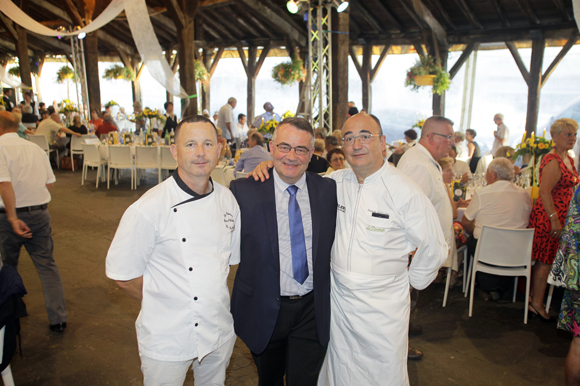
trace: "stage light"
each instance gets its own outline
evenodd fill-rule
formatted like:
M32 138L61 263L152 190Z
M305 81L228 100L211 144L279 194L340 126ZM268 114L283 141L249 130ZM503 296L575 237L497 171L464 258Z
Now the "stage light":
M337 8L337 12L339 12L339 13L344 11L348 8L349 4L349 2L348 1L334 0L333 2Z
M78 36L78 39L84 39L86 37L86 33L85 32L81 32Z
M297 2L293 0L289 0L287 3L287 8L290 13L294 14L298 12L299 8L299 7Z

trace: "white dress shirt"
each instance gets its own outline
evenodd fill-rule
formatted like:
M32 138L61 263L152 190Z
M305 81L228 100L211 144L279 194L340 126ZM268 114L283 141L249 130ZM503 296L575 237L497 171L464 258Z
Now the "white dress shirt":
M456 159L454 164L453 166L453 170L454 174L457 174L463 176L466 172L468 176L471 176L472 174L468 164L465 162L458 159Z
M524 229L528 226L530 212L532 208L530 195L523 189L508 181L499 180L490 185L481 188L475 191L470 203L464 214L467 219L471 221L475 219L474 237L479 240L483 225L498 227Z
M469 156L469 150L465 141L462 141L455 144L457 151L457 155L456 159L466 162L470 157Z
M280 267L280 296L287 296L304 295L313 290L312 238L312 221L310 204L305 173L298 182L293 184L299 188L296 194L296 199L300 209L303 225L307 257L308 270L309 274L303 284L298 283L293 276L292 254L291 245L288 207L290 195L287 189L290 185L284 182L280 177L277 172L273 169L276 209L278 232Z
M56 122L50 118L49 118L40 122L38 127L36 131L36 135L45 135L47 139L49 145L56 143L56 135L61 129L62 125Z
M232 140L230 133L227 127L226 123L230 123L230 127L234 136L236 132L235 120L232 106L228 103L221 107L218 113L217 127L221 129L223 133L223 137L228 140Z
M425 147L418 142L416 145L404 153L399 162L397 167L414 181L423 191L427 196L435 208L439 218L446 242L450 244L452 240L453 232L453 211L451 205L447 188L443 180L441 167L434 159Z
M0 136L0 182L11 182L15 193L16 203L17 208L33 206L46 204L51 201L51 196L46 186L48 184L54 183L56 180L46 153L36 144L21 138L15 133L8 133ZM0 208L5 206L0 197Z
M490 153L494 156L495 156L496 151L503 146L508 146L509 144L509 128L503 123L501 123L497 128L496 137L495 135L493 145ZM502 141L503 139L503 143L502 145Z
M208 354L219 348L235 335L230 307L230 299L227 281L230 265L240 263L240 218L239 207L232 193L220 184L214 184L211 194L199 195L191 190L175 175L146 192L141 198L128 208L122 218L108 253L106 261L106 274L110 279L126 281L143 276L143 297L140 313L135 324L140 354L159 361L183 361L197 358L199 362Z

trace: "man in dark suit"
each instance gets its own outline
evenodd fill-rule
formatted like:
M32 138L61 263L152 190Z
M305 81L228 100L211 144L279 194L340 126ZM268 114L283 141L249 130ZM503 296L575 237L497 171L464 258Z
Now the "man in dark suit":
M288 386L316 385L320 369L324 359L329 338L330 308L330 255L335 233L337 206L335 182L306 171L313 153L314 134L311 125L304 118L286 118L275 130L270 146L274 167L273 177L262 183L250 179L236 180L231 183L231 189L238 202L241 212L241 260L234 283L231 308L236 333L251 350L259 375L259 386L284 385L284 374Z

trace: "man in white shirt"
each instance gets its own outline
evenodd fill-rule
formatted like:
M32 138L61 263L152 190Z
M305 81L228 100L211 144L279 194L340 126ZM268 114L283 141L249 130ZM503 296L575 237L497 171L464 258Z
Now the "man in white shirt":
M495 157L496 151L503 146L509 146L509 129L503 122L504 118L503 114L498 113L494 116L493 120L497 126L497 130L494 133L494 140L493 145L491 150L491 154Z
M469 151L465 142L465 135L460 131L456 131L454 134L454 140L457 151L457 159L458 159L465 162L469 159Z
M61 122L60 114L54 112L50 117L50 119L47 119L40 122L36 131L36 135L45 135L47 139L50 149L56 149L60 152L64 151L65 146L57 142L57 133L62 132L80 137L82 135L73 131L68 128L64 127Z
M235 138L234 131L235 120L233 110L236 106L237 102L236 98L230 97L225 105L220 108L219 112L216 126L222 130L225 139L229 142L233 142Z
M462 219L462 224L466 232L473 235L468 244L469 256L473 256L484 225L497 227L523 229L527 228L532 207L530 195L523 189L518 187L512 182L514 177L514 168L510 160L503 158L496 158L488 166L486 174L487 185L475 191L470 203L466 210ZM509 277L498 278L497 276L477 273L480 284L480 290L491 295L494 300L500 298L502 294L513 282Z
M274 108L274 107L270 102L266 102L263 107L265 111L265 112L257 116L254 120L252 124L253 127L258 128L264 123L267 123L273 119L277 122L281 122L281 118L279 114L273 112Z
M223 385L235 340L227 283L230 265L239 263L240 233L240 221L239 208L231 192L210 180L210 174L217 163L221 147L218 141L216 128L210 120L202 116L190 116L181 121L175 131L175 143L170 149L179 166L171 178L151 189L126 210L107 255L106 274L131 296L141 301L141 311L136 322L137 335L145 386L162 385L182 385L188 370L192 365L196 385Z
M51 232L50 217L47 207L51 199L50 190L56 180L45 152L37 145L19 137L16 133L19 125L12 113L0 111L0 244L3 263L17 268L21 247L25 247L38 272L42 285L51 331L62 332L66 329L67 314L61 277L53 256L53 248L54 244Z
M249 129L247 123L246 124L247 119L246 115L241 113L239 114L238 115L238 121L236 125L236 141L237 149L240 149L244 147L243 144L247 138L247 133Z
M259 163L263 161L272 160L270 153L263 147L263 138L261 134L257 132L250 134L248 141L249 149L245 150L240 157L236 165L234 172L234 176L237 177L237 173L242 171L249 172L253 171Z

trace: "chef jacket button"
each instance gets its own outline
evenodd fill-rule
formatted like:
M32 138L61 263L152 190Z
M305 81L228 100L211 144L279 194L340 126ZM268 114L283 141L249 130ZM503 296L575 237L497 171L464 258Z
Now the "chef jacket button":
M280 301L280 298L276 298L277 301Z
M193 271L193 268L191 267L189 267L189 271Z
M186 238L182 238L182 242L186 242Z
M194 323L196 324L193 326L197 327L198 325L198 323Z
M178 209L174 208L174 212L177 212L177 210Z
M194 297L194 300L197 301L198 299L198 297Z

